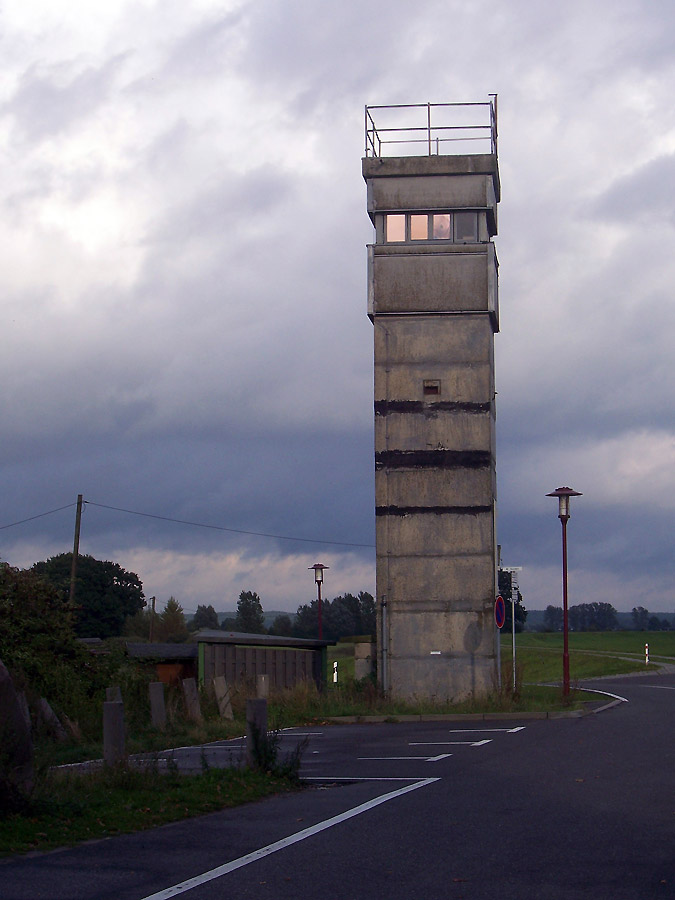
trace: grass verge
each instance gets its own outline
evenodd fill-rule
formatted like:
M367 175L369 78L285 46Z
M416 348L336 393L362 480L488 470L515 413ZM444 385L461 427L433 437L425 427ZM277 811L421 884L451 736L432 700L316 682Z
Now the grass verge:
M295 786L291 780L248 769L211 770L196 776L160 773L151 769L142 771L121 766L82 774L49 772L24 811L3 815L0 821L0 854L52 849L85 841L144 830L175 821L240 805L277 793L293 790Z

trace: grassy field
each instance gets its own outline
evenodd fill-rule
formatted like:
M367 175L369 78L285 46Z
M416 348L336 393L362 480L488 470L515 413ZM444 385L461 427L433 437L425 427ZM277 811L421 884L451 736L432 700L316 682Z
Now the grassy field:
M570 676L572 681L595 677L658 669L653 663L668 662L675 663L675 632L587 632L569 634ZM563 635L559 633L524 633L516 635L516 657L518 668L522 667L522 678L525 683L559 681L562 676ZM511 661L511 635L501 635L502 664L510 669ZM644 660L644 642L650 643L650 667L646 668Z

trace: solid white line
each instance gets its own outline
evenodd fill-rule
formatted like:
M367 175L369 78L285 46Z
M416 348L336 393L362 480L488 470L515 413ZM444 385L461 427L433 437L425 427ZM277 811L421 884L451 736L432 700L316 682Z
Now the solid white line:
M302 776L300 781L308 781L315 780L323 782L345 781L349 782L364 781L399 781L416 782L420 780L424 780L425 776L391 777L377 776L379 777L353 776L338 776L334 777L328 776Z
M398 789L369 801L290 836L216 868L161 891L147 896L142 900L166 900L213 880L294 844L363 813L381 804L439 780L438 778L427 778L413 784Z
M450 729L448 733L488 733L493 732L510 733L514 733L525 729L526 726L518 726L513 728L492 728L470 729Z
M450 746L448 745L456 746L458 745L476 747L491 742L491 739L485 739L478 741L448 741L426 742L409 742L408 746Z
M592 692L600 694L619 700L623 702L630 702L625 698L620 696L609 692L596 689L592 689L585 687L580 689L586 692ZM620 676L616 676L617 678Z
M360 757L359 760L375 760L379 761L386 760L405 760L428 761L435 761L439 759L451 756L453 754L444 754L440 757L429 758L420 756L405 756L383 757Z

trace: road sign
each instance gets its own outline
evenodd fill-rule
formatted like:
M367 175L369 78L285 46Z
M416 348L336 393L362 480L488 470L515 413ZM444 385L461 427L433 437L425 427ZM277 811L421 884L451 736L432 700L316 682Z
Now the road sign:
M500 595L496 597L494 609L495 620L497 627L501 629L505 623L505 604L503 599Z

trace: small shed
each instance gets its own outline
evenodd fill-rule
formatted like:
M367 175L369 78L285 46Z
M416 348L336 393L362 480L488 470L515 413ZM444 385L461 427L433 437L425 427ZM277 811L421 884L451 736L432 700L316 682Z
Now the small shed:
M334 641L295 638L270 635L205 630L198 631L193 639L197 641L199 682L208 685L214 677L223 675L229 684L234 684L261 674L268 675L271 689L291 688L302 681L314 680L318 689L322 690L326 682L327 647L334 645Z
M185 678L196 678L197 674L198 647L193 643L137 643L127 642L126 647L128 656L139 661L154 665L157 679L166 684L176 683Z

